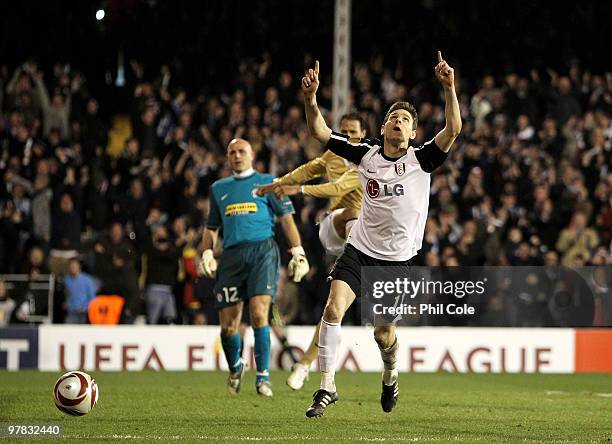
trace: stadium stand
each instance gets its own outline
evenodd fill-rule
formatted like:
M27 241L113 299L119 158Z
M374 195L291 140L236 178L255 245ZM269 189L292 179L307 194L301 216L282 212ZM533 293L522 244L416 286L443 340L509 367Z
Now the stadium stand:
M279 175L320 154L321 147L308 138L298 85L301 66L270 69L273 61L264 57L240 64L238 83L224 91L192 93L174 77L171 65L162 64L154 75L147 75L138 60L129 63L130 106L124 116L100 117L106 98L93 96L82 73L74 66L57 64L45 72L31 60L2 75L0 129L0 274L53 272L61 278L71 257L80 257L84 269L97 279L99 294L121 294L126 300L122 322L131 323L144 313L143 293L151 265L151 235L165 226L178 265L164 280L172 279L179 315L172 323L215 322L216 316L210 302L211 282L195 279L193 261L207 217L209 184L229 174L223 151L233 137L246 137L257 152L257 169ZM459 77L459 94L464 127L460 138L444 166L433 175L430 211L424 246L415 262L428 265L563 265L571 267L610 264L612 222L612 73L594 74L574 62L567 73L535 69L473 79ZM408 84L401 72L385 67L383 60L374 58L370 63L356 62L353 71L353 107L361 112L368 123L368 134L378 134L377 126L389 105L398 100L410 100L420 112L417 143L433 136L443 123L443 109L436 89L427 81ZM296 217L313 271L297 288L287 281L281 306L290 307L286 321L299 324L315 323L326 298L325 278L328 267L314 225L324 210L325 201L295 198ZM58 286L53 320L60 323L64 318L62 285ZM322 86L321 105L329 119L330 87L328 78ZM18 307L25 296L18 292L0 297L14 299Z

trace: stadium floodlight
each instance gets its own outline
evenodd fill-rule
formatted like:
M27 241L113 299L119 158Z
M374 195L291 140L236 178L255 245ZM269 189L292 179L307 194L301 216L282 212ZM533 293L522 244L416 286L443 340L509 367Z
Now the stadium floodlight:
M97 9L95 16L98 21L99 21L103 20L105 16L105 12L104 9L99 9L98 11Z

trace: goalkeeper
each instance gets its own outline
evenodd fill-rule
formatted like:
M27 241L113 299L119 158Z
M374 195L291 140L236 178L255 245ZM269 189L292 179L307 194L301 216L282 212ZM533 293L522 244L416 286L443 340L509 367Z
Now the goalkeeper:
M244 301L248 302L251 325L254 331L255 360L257 369L256 388L258 394L269 397L273 395L269 374L270 352L270 329L268 322L270 305L275 296L279 274L280 260L279 249L273 238L275 222L277 217L291 247L292 258L288 267L288 273L297 283L308 272L309 267L293 217L294 209L289 198L278 199L275 195L257 196L255 188L272 182L272 176L254 171L252 167L254 155L251 145L245 139L234 139L229 143L227 154L233 175L215 182L211 188L209 217L202 241L204 250L199 267L200 275L211 278L216 277L214 289L221 327L221 342L229 367L228 391L237 395L246 366L241 357L242 342L239 330ZM218 266L213 254L213 249L221 227L223 231L223 249Z
M327 151L320 156L299 167L293 171L278 179L272 184L259 188L258 194L273 192L279 198L300 193L308 196L320 198L329 198L329 211L319 226L319 238L327 253L332 256L340 256L349 233L359 216L363 192L356 166L330 151ZM292 371L288 378L287 383L292 389L297 390L301 389L308 375L311 364L318 357L318 350L319 324L317 326L310 345L298 363L292 367ZM365 122L359 113L354 112L343 115L340 122L340 133L347 135L352 141L358 141L366 137ZM326 178L328 183L313 185L301 185L311 180L322 176Z

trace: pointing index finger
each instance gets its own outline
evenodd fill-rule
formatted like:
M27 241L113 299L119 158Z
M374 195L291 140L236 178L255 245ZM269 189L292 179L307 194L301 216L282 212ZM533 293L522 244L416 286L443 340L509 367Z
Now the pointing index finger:
M317 60L315 61L315 65L314 72L315 70L315 75L318 76L319 72L319 61Z
M441 51L437 51L438 62L442 62L443 60L442 56Z

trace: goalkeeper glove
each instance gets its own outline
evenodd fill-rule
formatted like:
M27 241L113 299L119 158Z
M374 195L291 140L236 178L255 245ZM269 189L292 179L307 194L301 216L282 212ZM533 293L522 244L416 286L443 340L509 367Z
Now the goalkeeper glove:
M201 260L198 266L198 270L200 275L208 278L214 278L216 273L217 267L217 262L214 257L212 249L206 249L202 254Z
M305 252L302 246L298 246L296 247L292 247L290 251L293 256L288 265L288 275L293 278L293 282L300 282L303 277L308 273L310 267L306 258Z

